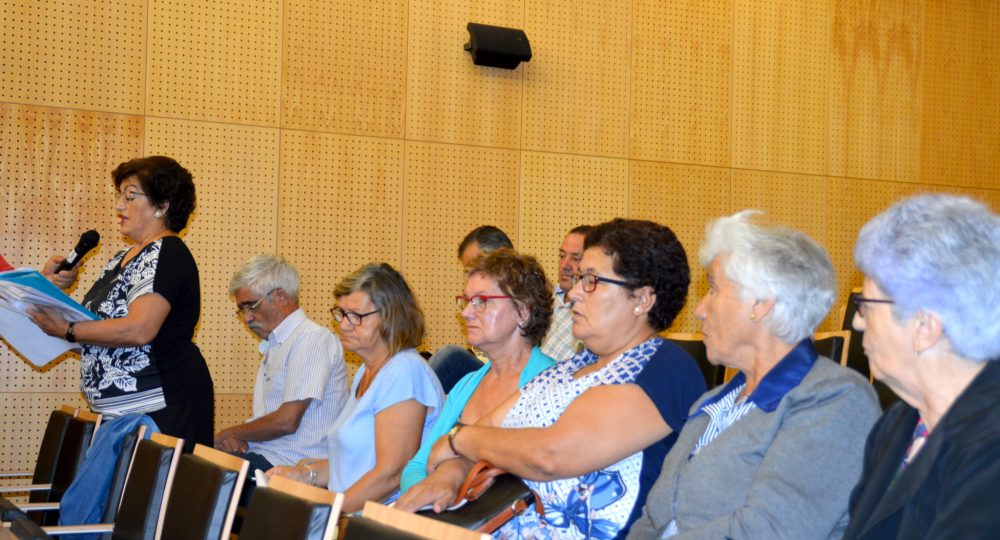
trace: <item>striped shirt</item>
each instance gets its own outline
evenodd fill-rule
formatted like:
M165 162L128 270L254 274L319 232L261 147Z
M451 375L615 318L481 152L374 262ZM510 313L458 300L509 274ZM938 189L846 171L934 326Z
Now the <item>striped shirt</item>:
M744 388L746 384L741 384L730 391L721 399L706 406L702 409L710 416L710 421L691 454L692 457L697 454L701 448L713 441L716 437L743 417L754 407L754 403L745 397L739 400L737 398Z
M274 412L285 402L311 399L296 432L269 441L249 442L249 451L261 455L274 465L295 465L300 459L327 455L326 432L338 416L348 397L347 371L340 341L331 331L308 319L303 310L298 309L283 320L260 345L259 350L265 356L258 371L253 398L253 417L248 422Z
M549 328L540 348L542 352L559 362L566 360L582 350L582 343L573 336L572 331L573 322L572 317L572 302L566 300L564 291L557 287L553 304L553 311Z

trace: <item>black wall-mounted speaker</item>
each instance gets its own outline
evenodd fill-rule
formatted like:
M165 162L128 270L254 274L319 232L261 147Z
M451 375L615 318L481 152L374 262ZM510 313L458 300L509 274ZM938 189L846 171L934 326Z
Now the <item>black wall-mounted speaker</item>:
M528 38L523 30L474 23L470 22L466 25L470 36L470 41L465 46L465 50L469 51L475 65L495 67L507 69L515 69L523 61L530 61L532 55Z

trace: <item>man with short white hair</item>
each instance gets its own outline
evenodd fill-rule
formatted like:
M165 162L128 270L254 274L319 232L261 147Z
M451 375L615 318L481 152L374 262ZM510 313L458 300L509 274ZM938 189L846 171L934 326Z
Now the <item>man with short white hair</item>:
M565 237L559 249L558 283L554 294L553 313L549 329L540 347L542 352L559 362L565 360L582 350L583 344L572 335L572 303L566 296L573 284L573 275L579 273L585 238L592 228L588 225L581 225L570 230Z
M241 424L227 428L215 435L215 448L244 456L251 464L251 469L267 470L276 465L294 465L304 458L326 455L327 451L326 432L338 416L348 397L347 373L340 341L330 330L310 320L299 306L299 274L282 256L258 254L236 272L231 281L229 291L236 301L238 313L250 330L262 340L259 347L263 359L257 375L253 398L253 417Z

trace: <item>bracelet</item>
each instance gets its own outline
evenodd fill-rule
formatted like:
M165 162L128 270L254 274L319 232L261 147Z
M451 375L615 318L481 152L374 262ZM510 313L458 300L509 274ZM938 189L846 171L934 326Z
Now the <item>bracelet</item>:
M69 322L66 330L64 336L64 338L67 342L74 343L76 342L75 329L75 322Z
M303 465L307 470L309 474L308 481L307 479L308 484L312 486L316 486L317 473L310 467L311 463L307 463Z
M454 439L462 428L466 425L460 422L456 422L456 423L451 429L448 433L448 443L451 450L456 456L462 456L461 452L458 452L454 444Z

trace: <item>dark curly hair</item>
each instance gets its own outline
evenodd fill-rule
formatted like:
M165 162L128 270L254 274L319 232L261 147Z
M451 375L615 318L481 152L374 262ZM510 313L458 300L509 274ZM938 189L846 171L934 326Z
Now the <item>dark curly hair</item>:
M585 240L585 248L598 247L613 260L613 271L630 284L629 289L633 290L645 286L651 286L656 296L656 300L648 316L650 325L658 332L669 327L685 303L690 281L690 273L686 252L674 233L668 227L649 221L617 218L596 226L588 234Z
M506 295L510 295L518 306L528 308L529 316L525 324L520 327L521 333L534 346L540 345L549 328L553 307L553 287L546 278L543 268L534 256L520 254L509 248L502 248L481 254L471 261L466 273L467 277L479 273L496 280L501 291Z
M168 228L175 233L184 229L187 225L188 220L195 207L196 199L195 187L191 173L173 159L165 156L151 156L129 160L119 165L112 173L115 189L119 190L122 183L130 177L135 177L139 182L151 205L161 208L164 203L169 203L166 213L166 223Z

